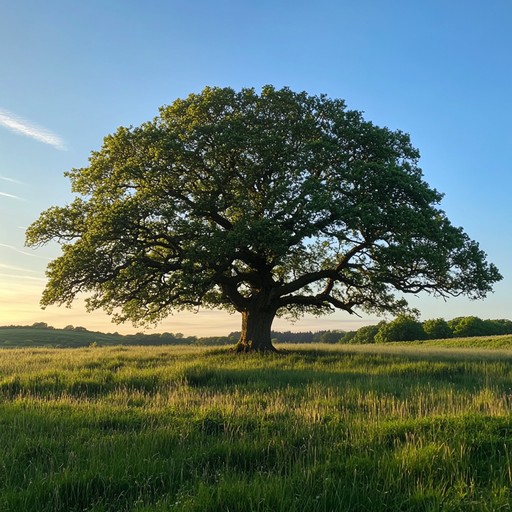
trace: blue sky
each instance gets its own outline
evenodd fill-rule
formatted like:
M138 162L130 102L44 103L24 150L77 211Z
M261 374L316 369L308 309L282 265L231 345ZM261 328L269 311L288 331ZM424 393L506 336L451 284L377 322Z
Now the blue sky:
M270 84L345 99L349 108L364 111L367 120L409 133L419 151L426 182L446 194L442 206L455 226L460 224L498 266L504 277L487 300L412 298L411 303L422 311L423 318L475 315L485 318L512 318L512 238L511 234L512 136L512 3L508 0L388 0L243 1L107 0L46 0L1 1L0 34L0 325L46 322L59 328L71 324L98 330L128 332L135 330L131 325L116 326L102 313L86 314L79 302L71 309L51 307L41 311L38 302L45 281L44 270L48 261L59 254L56 244L35 250L24 247L24 230L46 208L67 203L73 198L64 171L86 165L90 152L100 148L103 137L120 126L137 125L156 116L159 107L208 86L255 87ZM199 335L225 334L240 327L240 318L203 310L197 314L180 314L169 318L157 329ZM376 320L365 315L360 320L341 313L319 319L306 318L293 325L277 320L274 327L284 330L350 329Z

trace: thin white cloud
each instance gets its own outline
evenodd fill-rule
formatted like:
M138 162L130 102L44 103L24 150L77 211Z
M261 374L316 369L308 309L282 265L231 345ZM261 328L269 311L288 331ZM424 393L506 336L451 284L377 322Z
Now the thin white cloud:
M0 263L0 267L1 269L17 271L32 273L38 274L39 272L35 270L28 269L12 265Z
M0 271L0 277L4 278L20 280L19 279L41 282L45 282L48 280L46 278L20 274L13 274L1 273Z
M7 197L13 199L20 200L24 200L18 196L12 194L1 192L0 191L0 196Z
M24 251L14 246L6 244L0 243L0 247L2 247L13 251L20 254L28 256L33 258L46 260L49 261L49 258L42 256L38 255L28 251Z
M11 178L3 176L0 176L0 180L6 181L12 183L20 185L24 185L24 183L18 180Z
M63 139L45 128L38 126L7 111L0 109L0 125L15 133L18 133L52 146L60 150L65 150L66 148Z

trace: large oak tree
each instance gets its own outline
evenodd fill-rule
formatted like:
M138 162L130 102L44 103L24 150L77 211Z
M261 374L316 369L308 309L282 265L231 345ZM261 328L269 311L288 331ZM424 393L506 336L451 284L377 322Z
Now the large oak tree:
M401 313L408 310L402 293L426 292L440 296L465 294L473 298L484 298L501 276L476 243L450 222L439 206L442 195L424 182L418 163L419 154L405 133L376 126L365 120L359 112L347 110L344 101L265 86L259 94L253 89L209 88L161 108L159 116L139 127L121 128L104 139L103 148L91 154L89 166L66 173L78 197L69 205L47 209L27 231L27 244L36 245L58 240L63 254L50 263L47 272L49 280L41 301L43 306L56 303L70 305L77 294L86 293L88 310L103 308L119 322L154 323L176 311L206 307L238 311L242 316L242 332L238 350L271 350L271 324L276 315L324 314L337 308L352 313L357 311Z

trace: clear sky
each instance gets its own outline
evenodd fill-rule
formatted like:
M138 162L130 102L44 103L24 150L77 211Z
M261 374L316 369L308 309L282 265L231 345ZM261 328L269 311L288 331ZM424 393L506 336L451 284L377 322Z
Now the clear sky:
M209 86L260 87L267 84L345 99L349 108L364 111L367 120L409 133L422 155L421 163L427 183L446 194L442 204L453 224L463 226L505 276L487 300L475 302L459 299L412 298L411 303L421 310L423 318L475 315L485 318L512 318L512 157L512 2L508 0L312 0L187 0L86 0L21 0L0 2L0 325L45 322L55 326L78 325L94 330L134 332L132 325L117 326L101 313L86 314L79 303L71 309L51 307L41 311L38 303L45 281L44 270L48 261L58 255L58 245L34 249L24 248L24 229L48 207L67 203L73 198L64 171L86 165L90 151L100 149L103 137L120 126L137 125L156 116L160 106ZM240 328L240 317L207 311L172 316L157 329L199 335L221 335ZM293 325L277 320L274 327L283 330L351 329L376 320L363 314L360 320L339 312L321 319L306 318Z

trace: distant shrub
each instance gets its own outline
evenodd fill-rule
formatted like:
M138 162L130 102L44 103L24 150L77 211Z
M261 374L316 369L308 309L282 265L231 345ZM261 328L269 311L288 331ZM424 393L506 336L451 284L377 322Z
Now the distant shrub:
M394 320L381 326L375 336L375 342L378 343L390 342L424 340L426 336L421 323L412 317L405 315L400 315Z
M357 330L350 343L359 344L368 344L375 343L375 337L379 330L386 322L381 322L376 325L372 325L364 326Z
M287 331L283 332L275 331L271 331L272 344L273 343L338 343L344 335L346 333L341 330L323 330L314 332L310 331L300 332L295 332ZM230 343L236 343L240 337L240 331L233 331L228 336Z
M32 328L45 329L49 329L53 330L54 328L55 327L51 326L44 322L36 322L31 325Z
M339 343L344 344L351 343L354 341L352 341L355 336L357 331L346 331L340 340Z
M468 316L464 317L457 317L449 321L448 323L453 332L453 337L467 337L482 336L490 333L486 333L486 326L483 320L478 317L474 316Z
M344 333L343 331L331 330L325 330L323 331L319 331L313 334L313 343L339 343L341 338L343 337Z
M197 338L194 342L194 344L202 346L219 346L232 344L233 342L229 337L225 336L212 336L210 337L203 337Z
M423 329L428 340L429 339L444 339L453 337L453 333L447 321L442 318L437 318L435 319L430 319L423 322Z
M501 335L512 334L512 321L505 319L488 319L483 321L485 330L487 335Z

